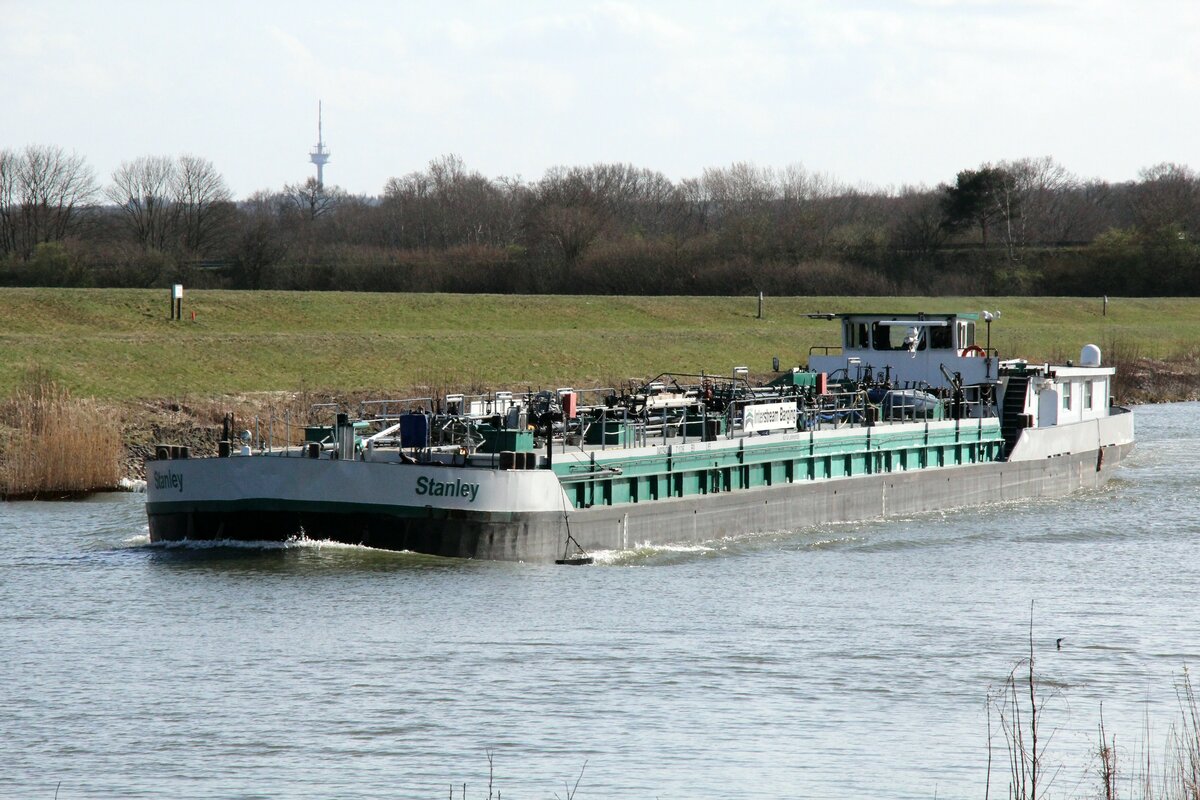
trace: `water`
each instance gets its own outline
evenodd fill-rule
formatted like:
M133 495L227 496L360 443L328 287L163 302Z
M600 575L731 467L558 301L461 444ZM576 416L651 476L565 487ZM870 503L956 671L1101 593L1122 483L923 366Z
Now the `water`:
M0 797L87 798L439 798L465 783L470 798L486 798L490 752L503 798L564 798L583 769L578 798L982 797L987 773L987 695L1028 651L1031 601L1035 655L1046 699L1043 733L1054 732L1045 760L1059 771L1050 796L1088 796L1095 786L1094 741L1100 706L1128 765L1147 735L1157 743L1179 712L1174 688L1184 665L1200 663L1200 403L1138 409L1139 447L1108 488L1062 500L762 535L701 547L605 555L591 568L441 560L344 546L189 547L148 545L141 495L112 495L84 502L0 504ZM1004 751L998 742L992 796L1003 796Z

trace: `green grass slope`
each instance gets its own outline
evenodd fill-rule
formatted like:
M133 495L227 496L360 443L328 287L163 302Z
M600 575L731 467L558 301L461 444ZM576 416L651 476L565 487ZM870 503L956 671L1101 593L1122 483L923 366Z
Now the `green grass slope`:
M0 289L0 397L9 394L31 366L41 366L75 394L115 400L228 394L308 388L346 392L399 390L420 385L508 388L605 385L669 370L726 374L737 364L765 374L776 354L785 365L805 363L810 346L837 343L835 324L802 317L806 312L877 311L975 311L1000 308L1004 316L993 325L992 343L1004 357L1073 358L1086 341L1154 358L1193 358L1200 338L1200 298L1113 299L1105 317L1098 298L766 298L764 319L757 319L755 298L538 296L189 291L185 296L183 321L171 322L166 290Z

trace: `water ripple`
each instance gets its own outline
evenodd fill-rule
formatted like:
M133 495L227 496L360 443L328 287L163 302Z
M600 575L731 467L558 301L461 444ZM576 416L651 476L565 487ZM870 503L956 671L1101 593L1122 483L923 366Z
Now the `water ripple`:
M1195 404L1138 409L1139 446L1106 489L1051 502L1021 503L862 524L807 526L685 547L600 554L592 569L451 560L319 542L149 544L141 494L90 501L0 506L0 731L0 796L51 798L60 779L63 797L317 798L438 797L466 781L471 797L486 795L489 749L502 796L552 797L586 765L580 797L873 797L981 796L986 766L986 699L1030 653L1031 640L1053 740L1047 758L1063 766L1061 786L1083 786L1101 701L1107 727L1128 741L1148 719L1162 732L1177 714L1176 682L1183 666L1200 662L1200 561L1200 469Z

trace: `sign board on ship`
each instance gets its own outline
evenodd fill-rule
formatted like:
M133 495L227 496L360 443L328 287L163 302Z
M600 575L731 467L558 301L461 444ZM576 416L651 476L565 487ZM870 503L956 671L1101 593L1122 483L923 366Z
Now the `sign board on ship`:
M794 430L797 422L798 408L794 402L784 402L780 403L770 403L747 406L744 410L743 430L747 433L754 433L778 430Z

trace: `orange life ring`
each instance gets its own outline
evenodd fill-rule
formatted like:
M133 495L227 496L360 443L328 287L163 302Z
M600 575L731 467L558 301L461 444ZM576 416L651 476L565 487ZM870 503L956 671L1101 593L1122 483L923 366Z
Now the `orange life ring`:
M985 350L977 345L972 345L963 349L961 355L964 357L973 356L986 357L986 353Z

